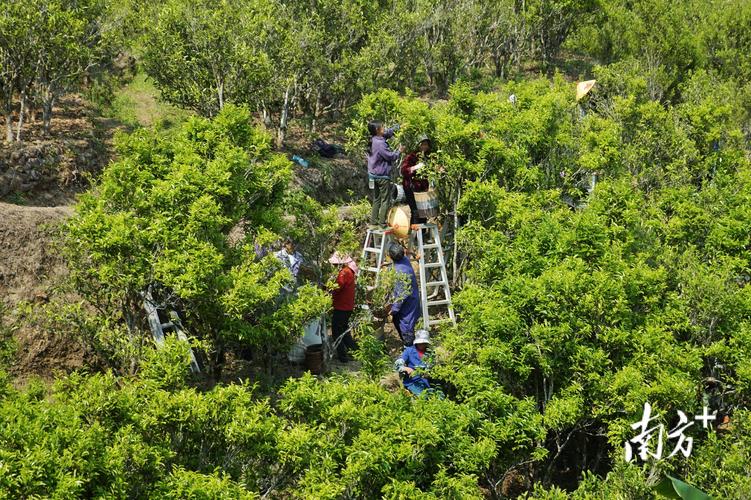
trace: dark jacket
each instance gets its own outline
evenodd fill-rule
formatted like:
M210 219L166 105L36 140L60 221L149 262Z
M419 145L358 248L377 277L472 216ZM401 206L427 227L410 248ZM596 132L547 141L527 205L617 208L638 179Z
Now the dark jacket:
M394 135L394 129L387 129L383 136L373 136L371 139L371 148L367 156L368 172L370 177L381 178L390 178L393 162L397 160L400 152L392 150L386 141Z
M420 156L418 152L413 152L406 156L401 166L402 183L405 190L411 190L414 192L426 192L429 188L429 183L427 179L418 178L420 172L411 173L410 169L420 162Z

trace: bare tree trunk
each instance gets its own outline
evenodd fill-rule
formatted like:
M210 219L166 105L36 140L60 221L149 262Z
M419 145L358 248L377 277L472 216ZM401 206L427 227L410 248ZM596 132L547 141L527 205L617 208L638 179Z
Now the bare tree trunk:
M282 147L284 143L286 135L287 126L289 110L290 98L290 94L292 86L291 84L288 84L286 90L285 89L284 101L281 113L280 121L278 129L278 134L277 139L278 147Z
M16 136L15 138L16 142L21 142L21 133L23 125L25 108L26 100L26 96L25 92L21 94L20 108L19 115L17 125Z
M456 287L459 279L458 274L458 231L459 227L458 206L461 195L461 177L457 188L457 195L455 200L453 209L454 211L454 220L453 249L452 270L453 286Z
M224 82L220 80L218 84L218 86L217 90L218 94L219 110L223 109L224 105Z
M52 115L54 103L55 98L53 93L49 92L44 98L43 107L43 128L45 136L50 134L51 122Z
M497 78L502 78L503 76L503 69L501 65L501 60L500 56L496 53L494 51L493 57L494 69L494 73Z
M10 144L13 140L13 132L12 121L13 123L12 114L12 109L8 106L6 106L5 113L6 137L6 141Z
M271 118L270 113L266 105L265 101L262 101L262 116L263 122L266 127L270 127L271 125Z
M311 127L311 132L315 133L317 129L317 123L320 112L320 93L316 92L315 104L314 106L313 117Z

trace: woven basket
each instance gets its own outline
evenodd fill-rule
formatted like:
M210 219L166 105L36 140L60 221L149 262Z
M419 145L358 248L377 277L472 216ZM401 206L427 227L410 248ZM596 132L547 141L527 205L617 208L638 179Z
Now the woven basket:
M439 212L438 195L433 189L426 192L416 192L414 193L417 209L418 216L422 218L430 218L438 216Z

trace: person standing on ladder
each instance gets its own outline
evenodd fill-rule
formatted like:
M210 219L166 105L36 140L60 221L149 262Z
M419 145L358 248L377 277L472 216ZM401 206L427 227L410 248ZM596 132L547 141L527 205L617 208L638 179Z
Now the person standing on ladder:
M332 292L333 311L332 320L332 335L335 343L343 335L337 346L337 356L340 361L345 363L353 360L348 351L358 349L349 331L349 321L355 305L355 294L357 266L353 259L348 255L343 255L336 251L328 261L337 266L339 270L336 280L336 287Z
M402 182L406 200L410 208L410 223L414 225L426 223L428 219L418 216L418 211L414 193L417 192L426 192L429 188L428 180L420 177L418 170L424 166L424 162L431 153L431 142L427 135L422 135L419 139L419 143L418 150L407 155L402 163L401 168Z
M370 121L368 125L368 130L371 136L367 157L369 185L372 196L371 228L386 228L388 211L392 204L392 184L391 177L393 165L398 159L404 148L401 144L397 151L392 150L387 142L399 127L385 129L381 121Z
M389 247L388 253L394 264L395 272L405 275L409 277L411 282L411 289L409 295L394 302L390 307L393 323L402 341L405 346L412 346L414 339L414 331L417 321L422 315L420 306L419 293L416 276L409 259L405 256L403 248L398 243L392 243ZM395 291L396 298L403 295L399 282Z

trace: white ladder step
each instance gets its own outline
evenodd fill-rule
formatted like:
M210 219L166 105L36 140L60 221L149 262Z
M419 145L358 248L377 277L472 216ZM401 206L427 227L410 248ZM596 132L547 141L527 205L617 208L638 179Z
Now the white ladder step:
M148 289L141 294L144 300L143 304L152 333L154 339L158 345L163 345L165 340L165 329L173 328L178 339L187 343L188 341L188 336L183 330L177 312L173 310L169 310L162 306L157 305L154 301L150 290ZM196 358L194 351L190 347L190 367L192 372L197 373L201 372L200 366ZM163 323L160 321L158 310L168 310L170 317L174 320Z
M436 281L432 282L428 282L426 283L426 287L427 287L448 286L448 283L445 281Z
M447 305L451 303L451 301L447 299L442 299L444 300L432 301L428 301L427 304L428 306L432 306Z
M452 306L450 287L446 271L440 235L437 225L431 224L426 224L413 229L412 240L416 244L419 257L420 287L420 295L424 324L429 328L431 324L436 324L449 321L455 324L455 317ZM430 318L430 309L444 305L448 310L448 317L434 320ZM431 269L440 269L440 275L435 276Z
M379 268L375 267L366 267L365 270L371 272L375 272L375 273L379 272Z
M377 254L382 252L380 248L370 247L366 247L365 249L364 247L364 252L377 253Z
M431 319L430 322L432 324L447 322L453 322L454 320L453 318L449 317L444 317L446 318Z

